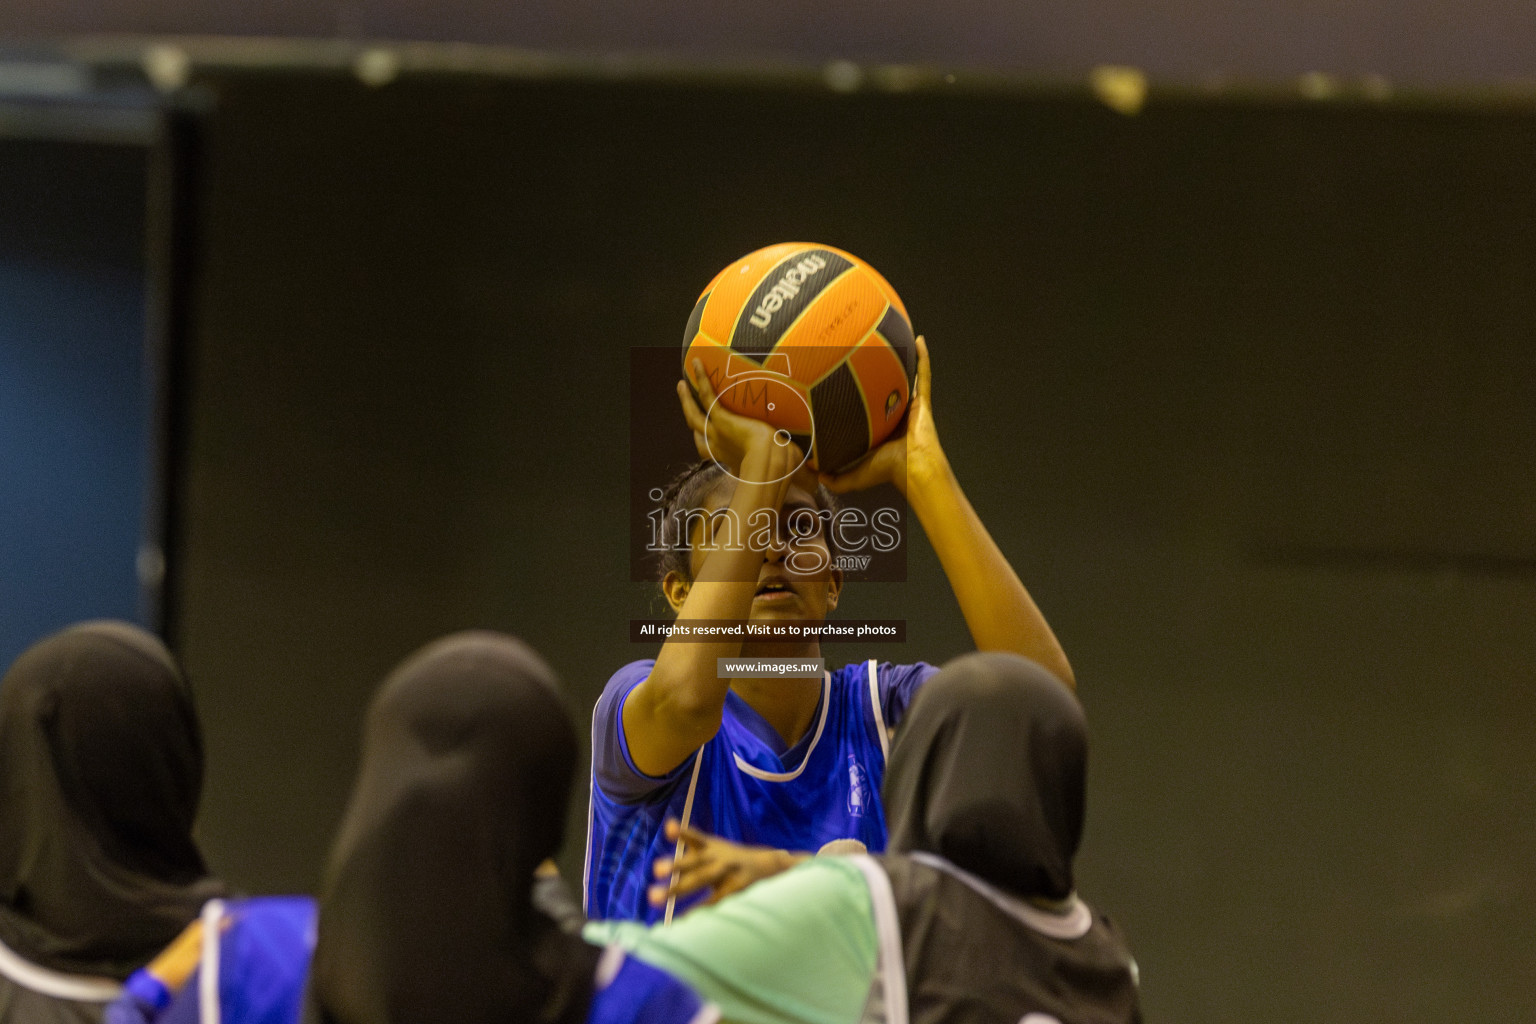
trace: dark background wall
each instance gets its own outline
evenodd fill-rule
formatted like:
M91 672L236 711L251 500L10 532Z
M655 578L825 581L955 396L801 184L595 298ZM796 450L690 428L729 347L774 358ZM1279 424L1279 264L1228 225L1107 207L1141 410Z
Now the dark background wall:
M362 703L392 663L440 632L477 625L508 629L534 641L562 673L581 721L609 673L651 650L627 643L626 622L657 607L652 588L628 581L628 446L687 443L677 421L629 436L626 374L631 346L674 346L697 292L722 264L760 245L793 237L825 241L864 255L891 279L933 347L936 420L962 483L1059 633L1077 669L1095 740L1082 890L1124 923L1140 958L1150 1021L1506 1021L1536 1018L1529 951L1536 946L1535 747L1536 598L1536 202L1529 191L1536 127L1531 115L1171 102L1128 120L1087 102L1024 98L844 96L806 90L432 80L370 90L340 77L227 77L206 126L177 624L207 726L211 763L202 835L216 867L241 886L274 892L314 886L355 765ZM929 547L914 538L907 584L868 585L845 600L845 615L908 619L910 644L828 654L943 660L966 649L968 636ZM578 786L564 865L579 878L585 800Z
M1311 71L1379 75L1418 85L1531 81L1536 36L1536 8L1500 0L1292 0L1282 3L1238 3L1209 0L1086 0L1026 4L994 0L829 0L779 0L773 4L711 3L700 0L535 0L513 4L471 0L427 4L411 0L99 0L11 0L0 14L0 40L111 32L436 40L590 52L664 52L714 60L777 58L925 62L1075 76L1101 63L1132 63L1166 79L1289 78Z
M149 160L147 146L28 137L8 130L21 118L0 107L0 445L0 666L6 666L36 638L82 618L115 617L154 623L158 614L155 588L143 589L136 564L141 545L159 542L154 439L157 394L147 332L146 205ZM63 120L66 112L29 118L33 125Z

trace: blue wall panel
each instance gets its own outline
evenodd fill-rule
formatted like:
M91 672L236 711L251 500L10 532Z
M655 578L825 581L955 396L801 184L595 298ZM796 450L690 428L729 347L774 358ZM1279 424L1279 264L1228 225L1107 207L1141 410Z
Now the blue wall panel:
M143 621L151 610L143 606L136 567L149 494L154 396L145 358L144 153L133 148L18 141L0 144L0 662L6 665L35 638L78 619L109 616Z

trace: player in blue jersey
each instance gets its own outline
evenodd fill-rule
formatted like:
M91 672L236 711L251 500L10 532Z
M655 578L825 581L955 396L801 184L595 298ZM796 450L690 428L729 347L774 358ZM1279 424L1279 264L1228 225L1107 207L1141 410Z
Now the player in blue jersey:
M783 851L812 851L837 840L854 840L875 852L885 847L886 823L879 801L889 736L933 666L859 662L815 678L717 678L717 658L820 658L819 642L690 641L667 640L656 658L627 664L611 677L594 710L592 787L584 897L591 918L670 920L680 898L705 887L718 897L752 881L751 866L733 860L701 864L656 886L652 862L670 869L691 829ZM1037 662L1070 687L1072 670L1051 629L967 500L938 441L931 409L931 375L926 345L919 337L916 385L905 429L844 474L806 478L799 449L768 425L716 406L709 381L695 361L692 388L678 382L683 412L704 462L674 484L668 495L667 522L681 509L684 532L673 536L662 588L680 623L701 620L821 620L837 605L844 580L833 564L821 513L834 494L891 483L905 496L939 556L977 649L1016 652ZM767 514L780 530L729 530L729 525L762 521Z

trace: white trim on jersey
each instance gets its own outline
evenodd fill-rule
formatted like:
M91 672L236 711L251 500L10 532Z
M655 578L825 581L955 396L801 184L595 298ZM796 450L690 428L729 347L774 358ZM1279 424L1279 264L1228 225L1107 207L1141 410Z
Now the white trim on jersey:
M718 1024L722 1017L721 1009L712 1002L705 1002L687 1024Z
M695 794L703 758L702 746L694 755L695 763L691 776L680 823L681 827L687 827L690 823ZM668 925L673 917L677 894L670 895L666 904L663 923ZM674 850L673 858L674 866L681 855L683 847L683 839L680 831L679 838ZM675 866L668 883L676 883L678 875Z
M595 772L596 758L595 754L590 758L588 815L586 849L583 867L582 892L582 909L584 916L590 917L590 885L591 867L593 860L593 844L595 809ZM589 749L595 752L598 748L599 738L597 734L597 708L594 704L590 729L591 745ZM622 706L619 713L622 717ZM622 729L622 718L619 727Z
M902 941L894 895L889 878L882 867L869 855L853 855L848 857L862 872L869 890L878 940L878 966L883 990L885 1024L908 1024L909 1012Z
M594 991L600 991L606 989L614 980L623 966L627 956L625 950L617 944L609 944L604 949L595 970L594 977Z
M593 855L593 844L595 805L595 766L589 774L589 793L586 850L583 866L582 891L582 911L584 916L590 916L590 878Z
M202 934L202 946L199 967L199 1008L201 1024L221 1024L221 1010L219 994L220 974L221 924L225 907L224 900L212 899L205 904L201 912Z
M926 851L915 851L908 855L912 860L948 873L966 884L1000 909L1047 937L1066 940L1075 940L1088 933L1092 926L1092 911L1078 897L1075 892L1068 897L1066 909L1059 913L1053 913L1036 907L999 889L941 857Z
M824 671L824 686L821 701L821 712L814 735L799 766L790 772L775 773L754 767L745 761L739 753L733 752L733 757L736 767L743 772L764 781L775 782L786 782L794 780L804 771L822 735L827 718L831 701L830 672Z
M123 993L122 985L112 979L94 976L70 975L31 963L0 941L0 974L25 989L50 998L80 1002L107 1003L114 1001Z
M868 664L868 680L873 713L877 728L883 758L889 760L889 732L884 717L880 699L878 683L877 667L875 659L869 659Z

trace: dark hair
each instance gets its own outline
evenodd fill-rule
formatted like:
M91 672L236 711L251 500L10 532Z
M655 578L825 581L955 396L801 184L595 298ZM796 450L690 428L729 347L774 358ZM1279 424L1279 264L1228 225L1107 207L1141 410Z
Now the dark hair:
M702 508L703 502L727 477L725 470L714 460L705 459L687 468L672 479L663 490L660 500L663 513L660 532L661 549L658 555L658 580L664 580L669 573L676 572L691 581L689 529L689 511ZM838 506L835 498L825 486L818 485L811 495L823 520L836 513ZM823 530L830 554L835 555L833 530Z

